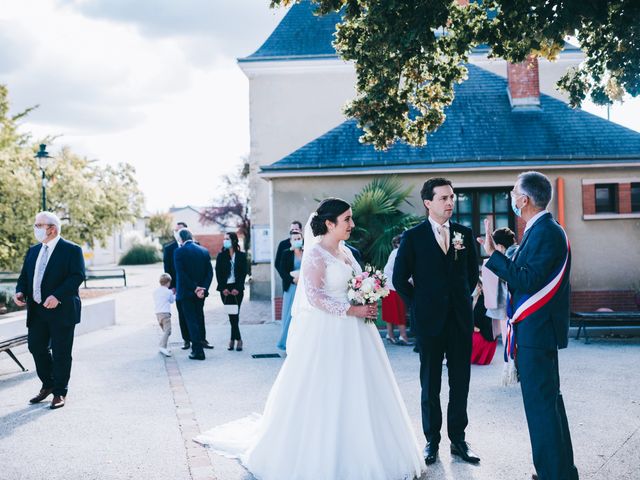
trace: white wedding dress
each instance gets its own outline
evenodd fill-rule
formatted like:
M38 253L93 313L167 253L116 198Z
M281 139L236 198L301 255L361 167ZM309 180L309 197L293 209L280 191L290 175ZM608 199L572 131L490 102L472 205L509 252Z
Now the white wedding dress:
M269 394L262 416L256 414L215 428L195 438L197 442L210 446L216 453L238 459L258 480L410 480L420 476L423 464L422 456L403 401L377 328L363 319L344 315L349 307L346 285L354 270L361 271L349 250L343 247L351 265L333 255L317 243L305 249L287 345L287 356Z

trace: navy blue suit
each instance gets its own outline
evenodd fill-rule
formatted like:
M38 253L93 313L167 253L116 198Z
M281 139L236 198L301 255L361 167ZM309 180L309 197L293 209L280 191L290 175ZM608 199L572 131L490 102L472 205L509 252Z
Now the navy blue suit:
M570 270L571 258L569 258L566 272L558 290L547 304L515 325L515 336L517 347L516 360L532 447L534 464L541 480L578 480L578 473L574 464L572 446L564 404L560 388L557 349L567 347L570 309ZM534 294L549 282L551 275L561 267L568 253L565 234L549 212L539 218L525 233L520 246L511 260L499 252L493 253L485 266L507 282L514 305L525 295Z
M448 434L452 442L463 442L468 421L466 409L469 386L473 328L472 300L471 294L477 283L479 273L476 246L471 229L450 221L450 244L446 256L438 243L428 220L402 234L403 235L394 266L393 285L411 310L411 329L416 337L420 354L420 376L422 391L421 398L423 431L428 442L439 443L442 420L440 397L443 358L446 353L450 392L447 416ZM456 232L462 233L464 248L457 251L457 259L452 241ZM413 278L413 285L408 281Z
M174 260L176 275L176 300L181 302L190 334L192 351L196 355L204 355L202 344L206 337L206 332L204 322L204 299L199 299L195 293L197 287L205 287L205 297L209 294L209 290L213 277L213 272L209 251L190 240L175 250Z
M50 253L41 283L41 299L43 303L52 294L60 303L55 309L47 309L33 300L33 285L36 263L42 244L30 247L25 257L23 265L16 287L16 293L23 293L27 303L28 347L34 358L37 373L41 381L43 390L53 388L53 395L66 396L72 361L71 355L75 325L81 321L81 303L78 290L85 277L85 266L82 250L78 245L60 238L54 250Z

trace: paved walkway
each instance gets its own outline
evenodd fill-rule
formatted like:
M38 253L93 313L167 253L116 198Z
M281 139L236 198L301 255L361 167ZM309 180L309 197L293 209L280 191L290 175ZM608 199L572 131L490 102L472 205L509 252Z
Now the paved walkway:
M129 289L117 294L117 326L77 337L68 402L62 410L50 411L45 404L30 406L27 401L39 388L31 357L24 347L16 350L29 372L23 374L5 354L0 355L0 476L1 480L84 479L250 480L254 478L235 462L210 453L189 440L200 431L261 410L283 358L253 359L252 354L277 352L274 346L279 335L279 324L259 324L270 317L269 305L264 302L245 302L241 318L253 324L241 326L245 343L244 352L228 352L225 347L229 336L229 328L218 297L207 300L206 319L209 339L216 347L203 362L188 361L186 352L179 349L179 333L176 321L172 338L174 357L166 361L155 352L160 332L152 312L151 293L161 266L128 268ZM574 341L561 354L562 382L578 467L584 480L637 480L640 476L640 339L595 340L589 345ZM462 480L526 480L532 471L529 443L519 389L504 389L498 386L501 365L497 357L489 367L473 367L469 409L468 440L482 458L481 466L471 466L451 458L447 448L441 449L441 460L429 468L423 479ZM387 350L420 443L418 360L410 348L390 346ZM443 405L447 396L446 381L443 381Z

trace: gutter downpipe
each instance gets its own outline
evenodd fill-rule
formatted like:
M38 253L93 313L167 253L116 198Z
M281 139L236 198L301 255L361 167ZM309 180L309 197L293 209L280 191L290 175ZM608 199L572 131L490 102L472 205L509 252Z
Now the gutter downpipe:
M557 177L557 192L558 198L557 202L558 214L558 221L561 226L566 229L565 218L565 183L563 177Z

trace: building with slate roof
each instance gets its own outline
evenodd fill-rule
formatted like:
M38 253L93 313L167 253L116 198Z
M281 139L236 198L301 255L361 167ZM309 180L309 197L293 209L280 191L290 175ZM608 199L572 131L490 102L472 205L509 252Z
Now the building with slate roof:
M237 61L250 80L252 192L252 215L258 239L254 258L260 262L253 267L253 296L278 298L280 287L268 254L286 234L291 220L305 221L321 197L337 196L349 201L374 177L394 174L415 188L411 201L422 214L419 192L423 182L433 175L450 177L459 196L454 219L481 233L483 217L493 215L497 226L508 226L521 235L524 229L511 212L508 194L520 172L532 169L542 171L552 179L557 189L550 210L564 224L572 242L573 259L572 278L575 310L590 310L606 306L618 310L636 309L634 291L640 269L640 156L640 133L585 112L569 108L553 84L567 68L581 61L581 52L569 46L556 63L541 61L529 67L486 58L486 52L480 49L472 55L468 80L457 86L455 102L446 110L447 120L437 131L430 134L426 146L418 148L399 143L382 152L358 141L361 133L354 120L344 118L341 107L354 96L355 75L353 66L339 59L330 42L340 15L315 16L309 0L292 6L280 24L256 52Z

